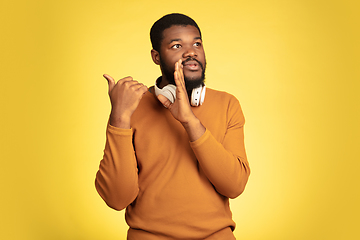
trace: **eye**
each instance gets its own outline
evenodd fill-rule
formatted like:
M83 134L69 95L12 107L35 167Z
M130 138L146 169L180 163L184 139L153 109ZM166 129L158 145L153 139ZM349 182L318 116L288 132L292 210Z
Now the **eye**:
M201 46L201 42L196 42L195 41L194 46L199 47Z
M180 44L176 44L174 45L170 48L178 49L182 46Z

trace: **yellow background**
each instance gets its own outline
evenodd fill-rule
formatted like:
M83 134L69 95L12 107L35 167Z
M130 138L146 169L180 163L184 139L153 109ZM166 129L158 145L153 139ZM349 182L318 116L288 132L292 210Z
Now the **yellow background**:
M359 239L359 175L360 109L359 84L360 22L358 1L282 0L224 1L115 1L111 0L95 1L47 1L3 0L0 11L1 33L1 83L0 87L1 113L0 151L1 167L0 182L1 186L0 239L95 239L125 239L127 227L122 212L109 209L97 194L94 185L94 177L101 159L105 138L105 129L110 107L107 92L107 84L102 74L107 73L118 79L130 75L150 87L161 72L150 58L149 30L153 22L163 15L172 12L181 12L193 17L202 30L208 65L206 86L231 92L240 100L246 119L246 147L252 171L246 190L240 197L231 202L234 218L237 224L235 234L238 239L254 240L335 239Z

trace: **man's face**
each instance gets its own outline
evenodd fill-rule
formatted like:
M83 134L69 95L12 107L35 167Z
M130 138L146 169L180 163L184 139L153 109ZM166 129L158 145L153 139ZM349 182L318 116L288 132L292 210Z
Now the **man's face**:
M164 37L161 44L160 51L160 64L163 74L168 82L175 85L174 77L175 63L181 58L183 63L184 78L187 90L189 91L203 83L205 76L206 60L201 38L198 29L190 25L186 26L173 26L164 30L163 35Z

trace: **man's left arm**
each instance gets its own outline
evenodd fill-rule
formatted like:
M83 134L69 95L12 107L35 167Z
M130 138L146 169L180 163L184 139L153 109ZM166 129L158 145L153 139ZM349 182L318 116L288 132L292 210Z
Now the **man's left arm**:
M209 180L214 186L219 193L230 198L234 198L238 196L243 192L249 176L250 174L250 170L246 155L244 143L244 132L243 128L245 120L241 110L240 105L234 97L229 105L228 114L227 130L224 139L221 143L217 141L210 131L206 129L205 133L198 139L190 143L191 146L197 158L201 168Z
M159 101L170 111L174 118L181 123L188 134L191 146L198 160L200 165L208 179L214 186L219 193L230 198L235 198L243 192L250 173L249 165L247 161L244 144L244 131L243 133L244 118L238 101L234 98L229 103L228 114L227 131L223 143L219 143L194 114L191 109L186 90L181 59L175 65L174 79L176 84L176 99L173 104L165 97L161 95L158 96Z

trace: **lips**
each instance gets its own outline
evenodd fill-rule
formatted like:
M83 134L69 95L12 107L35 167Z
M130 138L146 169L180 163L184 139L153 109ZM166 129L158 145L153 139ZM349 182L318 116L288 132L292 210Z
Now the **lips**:
M200 70L201 66L202 68L201 63L200 64L197 60L193 59L189 59L183 62L184 69L185 68L186 68L192 71L195 71Z

